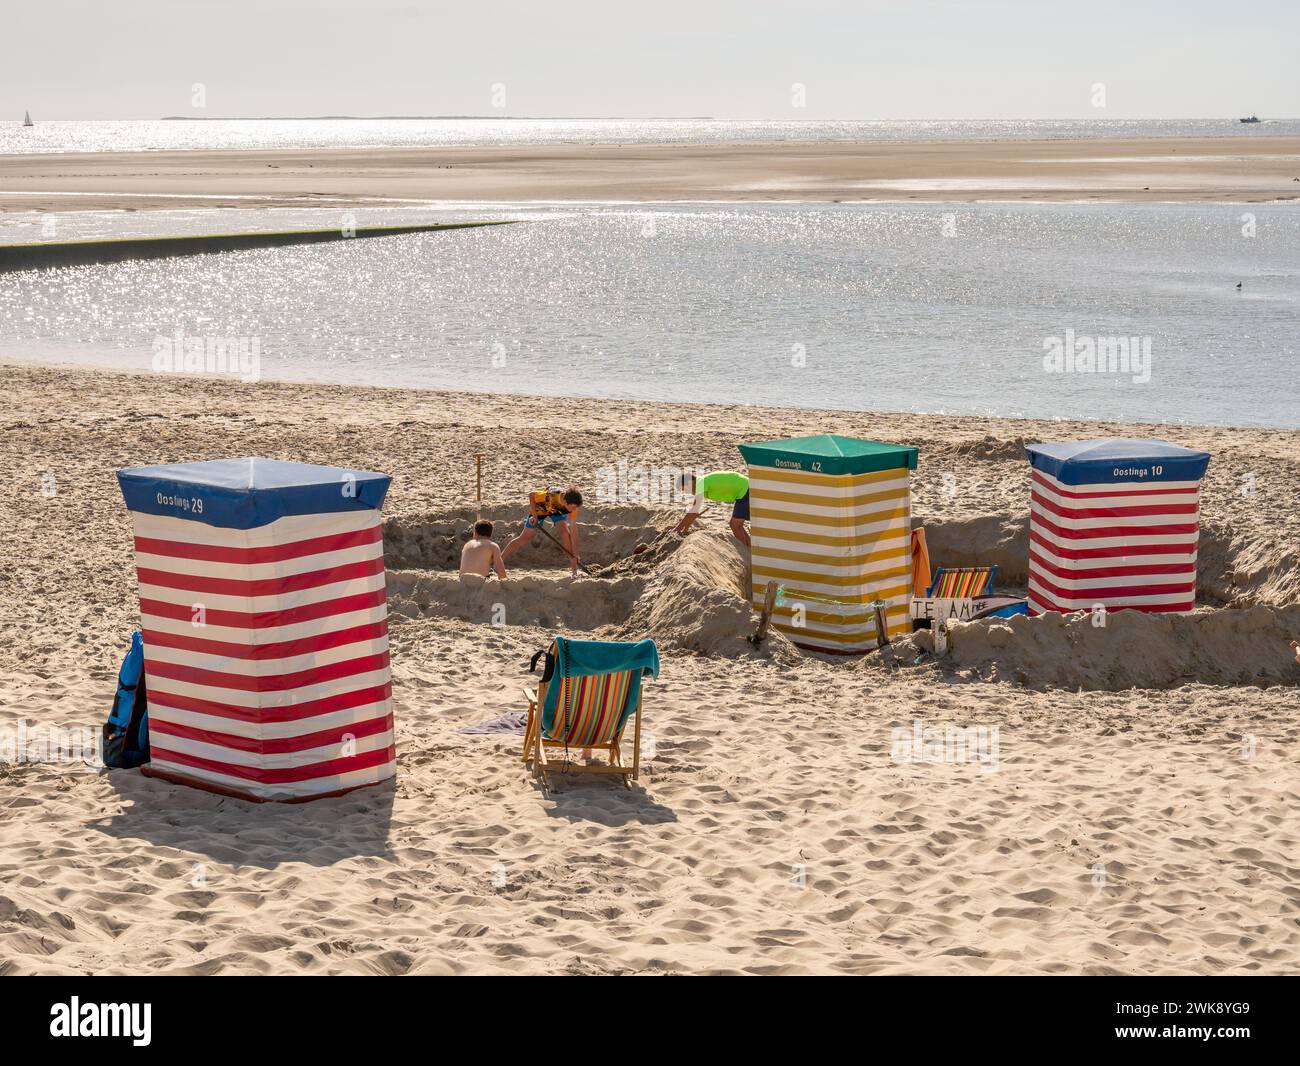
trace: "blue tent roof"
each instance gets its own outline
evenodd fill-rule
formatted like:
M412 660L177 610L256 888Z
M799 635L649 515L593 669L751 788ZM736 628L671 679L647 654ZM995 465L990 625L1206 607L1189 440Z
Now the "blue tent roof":
M391 480L386 474L252 457L134 468L118 471L118 481L129 510L181 518L226 528L247 529L265 525L285 516L381 508Z
M1207 452L1187 449L1159 439L1105 438L1096 440L1026 445L1026 451L1032 466L1069 485L1106 483L1183 482L1198 481L1204 474L1211 456Z

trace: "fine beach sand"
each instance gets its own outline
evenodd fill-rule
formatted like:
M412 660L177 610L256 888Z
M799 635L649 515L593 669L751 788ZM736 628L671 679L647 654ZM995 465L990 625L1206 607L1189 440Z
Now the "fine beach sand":
M0 973L1286 973L1300 963L1300 720L1288 632L1300 637L1300 432L1064 423L551 399L264 383L260 384L5 364L0 423L5 470L0 517L0 730L99 729L112 698L114 675L137 615L130 527L113 475L122 466L256 454L380 470L395 476L385 510L398 752L396 784L305 805L251 805L117 771L101 774L57 761L0 765ZM1213 453L1204 488L1200 611L1186 619L1116 618L1104 629L1049 618L995 632L988 622L958 628L951 660L914 665L918 640L861 661L830 663L801 656L779 636L756 652L743 640L753 620L736 595L744 564L716 513L696 532L628 560L625 552L679 513L654 501L592 502L582 515L592 578L569 579L553 553L527 550L522 574L491 594L512 625L485 625L482 600L446 573L473 505L474 453L484 452L484 512L513 524L530 487L574 480L593 494L608 465L735 467L737 441L830 431L918 445L914 500L937 562L998 561L1011 588L1023 582L1027 484L1024 441L1121 434L1157 435ZM665 663L646 693L647 761L638 787L560 779L545 798L518 761L518 737L457 731L521 708L527 658L555 630L657 638ZM923 724L998 727L996 768L891 759L891 729Z
M570 145L385 149L176 151L0 156L0 211L176 208L188 206L350 205L396 200L509 201L864 201L1268 201L1300 198L1300 138L1251 135L1205 138L872 142L798 142L689 145Z

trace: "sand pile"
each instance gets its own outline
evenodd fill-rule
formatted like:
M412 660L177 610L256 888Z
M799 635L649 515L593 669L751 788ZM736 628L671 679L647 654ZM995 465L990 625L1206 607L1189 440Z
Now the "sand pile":
M801 657L785 637L773 630L760 648L755 648L747 639L756 629L756 616L743 594L747 565L733 537L728 533L698 531L678 540L679 546L674 549L656 546L665 556L634 606L630 618L620 630L623 639L650 635L662 645L713 656L736 657L746 655L794 659Z
M1011 461L1022 462L1026 459L1025 446L1032 441L1023 435L1017 435L1009 438L996 436L986 433L977 439L960 441L950 445L931 446L933 456L941 464L954 457L987 461Z
M638 553L633 550L612 562L591 567L593 575L604 577L635 576L648 577L686 542L687 538L667 530L662 533L638 542L633 547L644 545L644 550Z
M1082 614L988 619L952 626L950 653L940 662L987 680L1007 680L1034 687L1060 687L1088 690L1120 690L1132 688L1168 688L1189 683L1263 686L1300 684L1300 669L1287 645L1300 631L1300 604L1282 608L1260 605L1242 609L1201 609L1191 615L1151 614L1135 611L1110 611L1103 626L1094 624L1098 619ZM922 651L932 650L932 634L923 630L895 643L891 662L908 665Z
M1240 607L1256 604L1281 605L1300 603L1300 534L1293 539L1283 536L1270 536L1253 529L1234 535L1229 527L1203 521L1198 554L1198 595L1200 600Z

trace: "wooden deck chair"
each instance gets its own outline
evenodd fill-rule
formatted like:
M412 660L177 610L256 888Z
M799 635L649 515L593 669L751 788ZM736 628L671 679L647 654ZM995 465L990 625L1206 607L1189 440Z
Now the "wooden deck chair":
M638 643L570 641L558 636L546 651L533 657L533 668L544 653L548 664L534 694L525 689L528 711L522 758L546 782L546 773L556 767L567 772L621 774L626 785L639 778L642 709L641 676L647 672L658 673L657 651L650 640ZM575 670L573 648L589 651L602 645L613 658L623 649L635 656L633 649L641 649L641 657L629 668L596 673L584 671L580 663ZM579 763L572 757L585 750L606 752L608 762ZM629 719L633 724L631 765L626 762L623 752L624 736ZM563 749L564 757L557 761L547 755L556 749ZM645 657L645 644L652 659Z
M991 592L997 574L997 565L987 566L945 568L941 567L936 569L933 582L927 594L931 598L943 598L962 599L983 596Z

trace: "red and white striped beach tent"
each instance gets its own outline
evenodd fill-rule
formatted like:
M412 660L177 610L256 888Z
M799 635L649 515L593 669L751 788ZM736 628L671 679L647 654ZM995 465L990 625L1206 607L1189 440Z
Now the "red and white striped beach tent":
M300 800L336 794L394 776L395 759L381 513L390 478L382 474L256 458L245 458L120 470L119 483L133 519L145 658L152 775L254 800Z
M1028 601L1029 613L1089 611L1099 607L1157 612L1188 612L1195 608L1199 522L1199 487L1210 457L1206 452L1186 449L1162 440L1108 439L1026 446L1032 467Z

